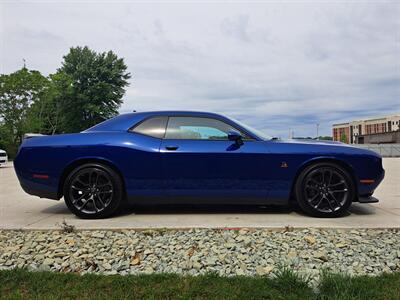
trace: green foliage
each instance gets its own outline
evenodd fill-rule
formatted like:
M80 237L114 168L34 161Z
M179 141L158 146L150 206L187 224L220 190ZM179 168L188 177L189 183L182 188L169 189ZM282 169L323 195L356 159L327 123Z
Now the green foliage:
M400 299L400 274L399 272L391 274L383 274L377 277L365 276L352 276L345 274L335 274L327 272L322 272L322 277L319 286L320 295L325 295L321 299L349 300L354 299L391 299L395 300Z
M58 73L49 76L49 84L47 92L37 101L33 103L29 110L27 119L29 131L32 132L46 134L52 134L61 133L66 131L63 125L69 120L64 120L62 117L66 112L68 106L66 103L72 94L72 83L70 78L64 73Z
M1 143L8 151L11 157L15 153L22 139L23 135L29 127L30 122L27 122L28 111L32 103L38 102L47 92L49 88L49 82L47 78L41 75L38 71L29 70L24 67L22 69L8 75L0 75L0 119Z
M8 75L0 74L0 147L5 149L11 158L15 155L25 133L33 133L52 134L68 132L79 132L117 114L130 76L126 71L127 67L122 59L118 58L112 51L101 53L97 53L86 47L71 48L69 53L64 58L64 62L57 72L46 77L38 71L28 70L25 66L20 70Z
M74 274L58 274L47 272L31 272L16 269L11 271L0 271L0 292L5 298L14 299L22 297L29 299L278 299L315 299L311 287L301 288L291 287L284 283L279 283L280 279L261 277L247 277L243 276L223 277L213 274L194 276L181 276L173 274L129 275L125 276L115 275L98 275L88 274L81 276Z
M290 289L287 291L291 291L294 293L297 291L301 291L305 292L309 289L309 285L311 281L309 277L301 275L286 267L282 266L275 273L275 278L274 285L278 288L285 290Z
M309 299L343 300L354 299L400 299L400 273L386 274L374 277L370 276L350 276L323 272L318 285L313 285L308 279L298 275L292 271L282 270L271 276L240 276L222 277L215 274L210 274L195 276L182 276L174 274L128 275L99 275L87 274L83 275L46 272L30 272L22 269L0 270L0 297L8 299L149 299L300 299L304 300Z
M0 123L0 149L5 150L6 150L9 156L10 156L10 152L16 152L16 148L15 150L13 146L12 148L13 142L13 135L9 128L3 124Z
M62 104L62 123L63 131L68 132L74 132L81 131L98 123L116 115L122 102L122 98L125 92L125 87L128 86L128 81L130 74L126 72L127 68L123 60L118 58L112 51L101 53L97 53L91 50L87 47L71 48L69 53L64 57L64 61L61 67L56 74L58 86L62 86L66 88L59 89L59 100Z
M347 135L343 133L340 138L340 141L344 143L345 143L349 142L347 140Z
M317 139L322 140L332 141L334 139L330 136L319 136L320 137Z

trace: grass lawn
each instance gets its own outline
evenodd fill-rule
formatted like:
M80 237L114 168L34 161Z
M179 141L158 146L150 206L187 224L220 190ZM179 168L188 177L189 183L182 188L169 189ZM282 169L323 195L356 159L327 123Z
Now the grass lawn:
M274 278L236 276L238 277L221 277L214 275L208 275L192 277L188 276L184 277L170 274L155 275L125 276L113 275L109 276L101 275L86 275L66 274L46 272L29 272L25 270L9 270L0 272L0 298L6 299L144 299L293 299L400 299L400 273L382 275L378 277L370 277L364 276L352 277L330 274L324 274L317 289L312 289L307 280L288 270L279 271Z

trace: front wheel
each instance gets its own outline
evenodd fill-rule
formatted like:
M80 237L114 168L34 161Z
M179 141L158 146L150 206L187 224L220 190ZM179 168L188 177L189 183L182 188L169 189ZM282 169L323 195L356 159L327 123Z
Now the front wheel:
M123 193L123 187L121 178L113 169L101 164L85 164L72 171L66 180L64 186L64 196L65 202L69 209L78 217L89 219L104 218L114 214L121 204Z
M320 217L337 217L343 215L352 203L355 196L355 186L353 180L346 170L335 164L331 163L319 163L308 167L299 175L295 189L297 201L302 210L311 216Z

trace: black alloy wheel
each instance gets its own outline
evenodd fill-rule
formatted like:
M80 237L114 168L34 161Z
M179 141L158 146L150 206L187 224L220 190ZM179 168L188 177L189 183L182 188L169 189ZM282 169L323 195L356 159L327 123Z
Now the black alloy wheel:
M98 164L86 164L75 169L68 177L65 183L64 190L64 195L65 201L69 209L77 216L83 218L103 218L109 216L115 212L120 205L122 198L122 182L118 174L110 168L106 166Z
M337 165L329 163L322 163L311 166L305 169L299 177L296 186L296 194L299 205L305 212L313 216L322 217L336 217L341 215L346 211L353 201L355 194L355 188L353 180L350 176L344 169Z

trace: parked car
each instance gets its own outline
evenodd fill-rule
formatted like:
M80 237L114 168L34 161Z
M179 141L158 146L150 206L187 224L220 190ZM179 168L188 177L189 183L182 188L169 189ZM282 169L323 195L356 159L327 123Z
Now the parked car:
M6 151L0 149L0 167L3 166L5 166L8 160L8 157Z
M80 218L100 218L112 215L124 201L145 204L205 203L210 204L285 204L295 200L306 214L319 217L334 217L342 215L353 202L369 203L379 201L371 196L384 177L381 157L377 153L336 142L308 140L281 140L273 139L237 121L218 114L202 112L163 111L124 114L99 124L80 133L27 138L21 146L14 162L15 169L22 187L27 193L45 198L56 199L63 197L68 208Z

